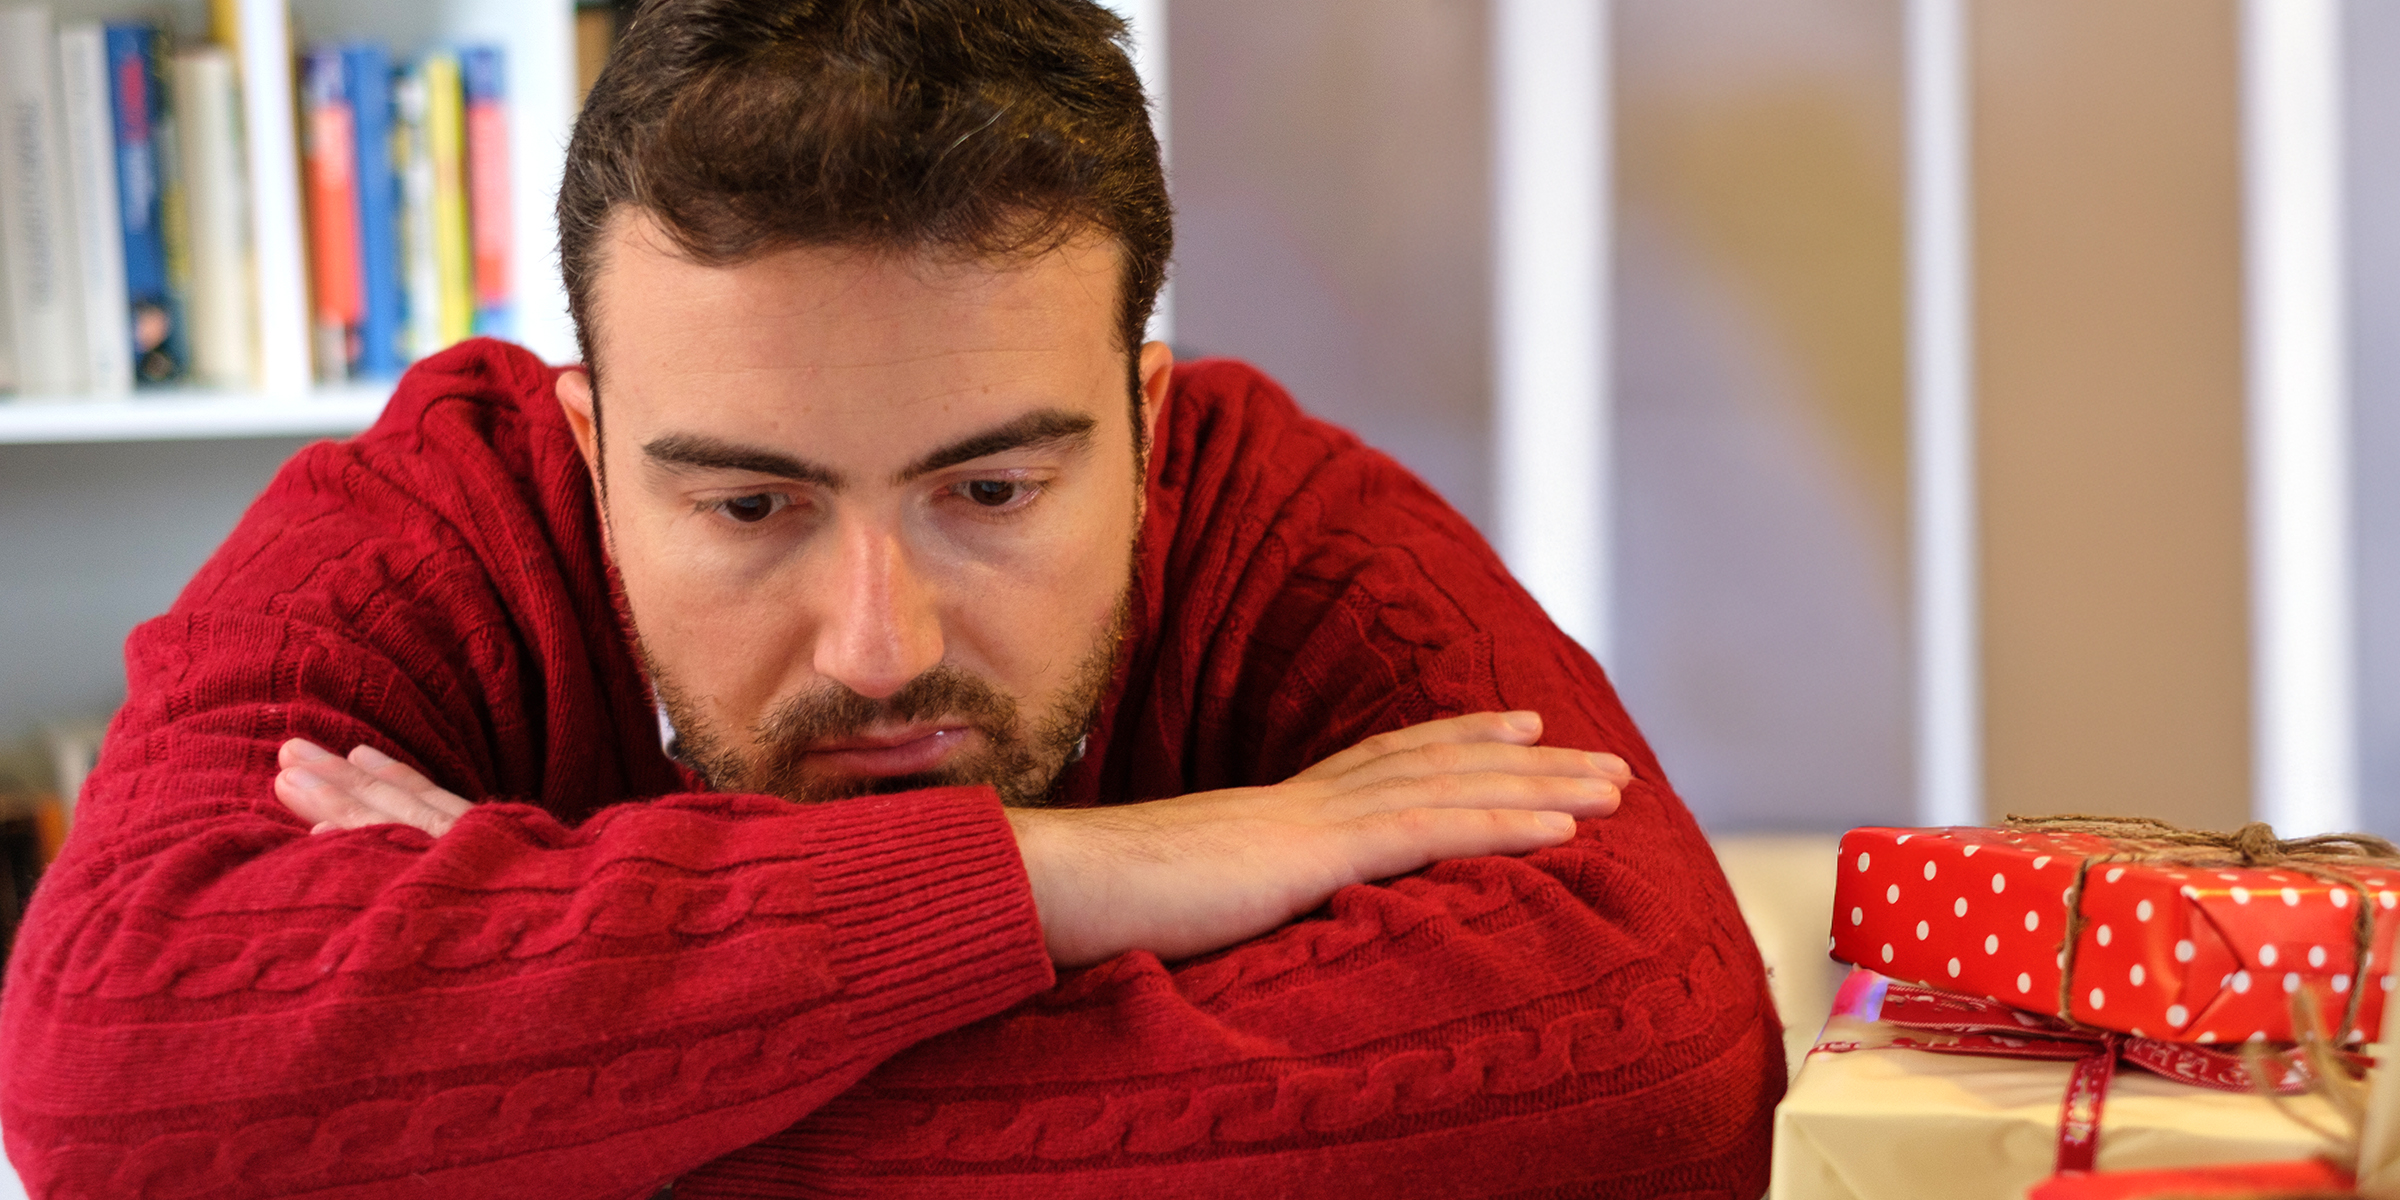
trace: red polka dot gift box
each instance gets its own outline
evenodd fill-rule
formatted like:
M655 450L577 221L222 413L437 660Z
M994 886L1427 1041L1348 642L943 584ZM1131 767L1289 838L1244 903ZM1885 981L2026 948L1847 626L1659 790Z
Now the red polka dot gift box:
M2309 988L2329 1022L2347 1022L2349 1041L2380 1027L2394 932L2400 925L2400 865L2380 839L2343 837L2278 842L2260 825L2236 835L2201 834L2150 821L2061 820L2012 828L1854 828L1841 841L1831 952L1834 957L1898 979L1990 997L2012 1006L2140 1036L2199 1044L2293 1040L2293 993Z

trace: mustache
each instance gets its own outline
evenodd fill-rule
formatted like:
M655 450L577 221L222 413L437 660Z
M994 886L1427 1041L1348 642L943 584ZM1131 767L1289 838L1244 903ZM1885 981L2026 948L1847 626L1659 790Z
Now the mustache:
M1016 739L1020 718L1017 704L986 682L949 664L936 664L885 699L870 699L837 683L793 697L766 713L751 730L767 760L787 770L814 746L829 740L852 737L878 725L906 724L933 718L956 717L983 733L995 745L1008 745Z

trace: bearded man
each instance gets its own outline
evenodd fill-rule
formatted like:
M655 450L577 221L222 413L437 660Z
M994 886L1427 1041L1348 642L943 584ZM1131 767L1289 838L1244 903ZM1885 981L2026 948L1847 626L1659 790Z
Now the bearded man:
M1236 362L1184 365L1142 336L1172 242L1158 152L1118 20L1086 0L651 0L634 18L576 127L559 202L561 255L584 364L555 370L509 345L471 342L417 366L372 430L297 455L173 607L129 640L129 696L10 964L0 1024L8 1152L39 1196L703 1196L1758 1195L1784 1067L1758 958L1708 849L1591 658L1554 628L1469 527L1419 482Z

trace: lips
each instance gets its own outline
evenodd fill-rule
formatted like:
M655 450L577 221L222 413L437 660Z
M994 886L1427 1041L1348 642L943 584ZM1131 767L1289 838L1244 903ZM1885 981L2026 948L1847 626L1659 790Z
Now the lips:
M833 740L804 751L804 759L817 769L841 775L869 777L921 774L938 769L969 741L975 730L962 726L921 726L885 733L867 733Z

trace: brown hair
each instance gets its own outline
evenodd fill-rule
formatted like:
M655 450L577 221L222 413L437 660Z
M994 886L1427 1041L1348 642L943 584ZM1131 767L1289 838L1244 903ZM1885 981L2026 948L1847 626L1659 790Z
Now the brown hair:
M645 0L635 12L574 125L557 206L562 271L583 360L596 368L591 299L606 221L622 206L651 213L684 256L708 265L734 264L793 245L844 245L1002 257L1042 253L1088 230L1110 236L1122 255L1119 330L1138 390L1138 350L1172 250L1171 211L1141 83L1124 49L1125 22L1090 0Z

